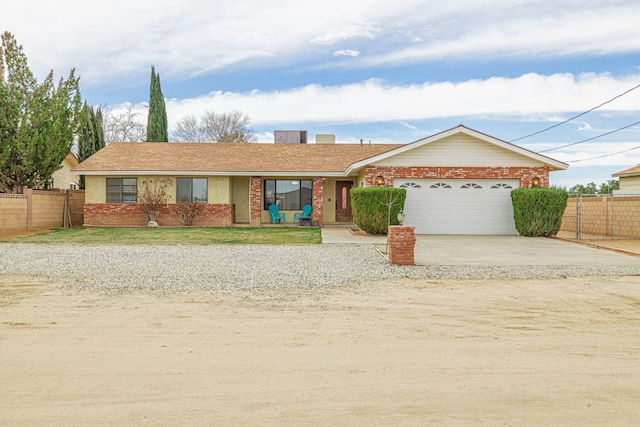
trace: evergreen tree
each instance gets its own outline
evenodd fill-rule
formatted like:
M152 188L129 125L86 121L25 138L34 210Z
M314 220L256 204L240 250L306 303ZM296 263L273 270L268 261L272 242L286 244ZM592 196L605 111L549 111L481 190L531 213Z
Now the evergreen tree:
M100 108L94 109L85 103L82 112L82 121L78 136L78 160L81 162L85 160L105 146L104 134L102 124L102 113ZM84 175L80 175L79 188L85 189Z
M156 74L153 66L152 65L151 72L150 95L147 128L147 142L168 142L168 127L166 109L164 97L162 93L159 74Z
M56 86L52 70L42 83L38 83L27 64L27 59L21 46L17 44L11 33L6 32L1 35L0 56L0 192L15 193L22 193L24 188L43 188L71 150L74 138L79 125L82 106L79 88L79 78L76 78L72 69L67 79L61 78Z

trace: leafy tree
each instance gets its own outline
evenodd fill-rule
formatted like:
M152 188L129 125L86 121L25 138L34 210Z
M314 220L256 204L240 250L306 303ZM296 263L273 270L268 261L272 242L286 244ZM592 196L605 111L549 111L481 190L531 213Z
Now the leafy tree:
M592 182L586 185L579 184L575 185L569 189L569 193L588 194L611 194L613 190L619 190L619 180L608 180L607 182L603 183L598 187L594 182Z
M38 82L29 68L22 46L18 45L11 33L6 32L1 35L0 61L0 191L11 193L22 193L25 187L38 188L43 187L71 151L72 144L79 125L82 106L79 88L79 78L75 78L75 70L71 70L67 79L61 78L56 86L52 70L42 83Z
M231 143L242 142L250 142L255 140L255 133L249 126L251 119L240 111L218 114L212 111L207 111L201 117L200 121L190 114L178 122L174 136L175 139L182 142L227 142Z
M112 142L141 142L145 140L146 130L145 126L137 119L140 113L135 113L129 106L126 111L116 113L109 109L105 110L103 116L103 123L105 143L107 145Z
M85 102L82 112L82 122L78 134L78 160L81 162L85 160L105 146L105 142L103 128L103 120L102 113L100 108L95 109L88 106ZM84 175L80 175L79 186L83 190L85 187Z
M147 128L147 142L168 142L168 127L166 109L164 97L162 93L159 74L155 73L154 66L151 69L151 74L150 95Z
M612 179L612 180L605 181L607 182L601 184L599 189L598 192L600 194L610 194L615 190L619 190L619 180Z

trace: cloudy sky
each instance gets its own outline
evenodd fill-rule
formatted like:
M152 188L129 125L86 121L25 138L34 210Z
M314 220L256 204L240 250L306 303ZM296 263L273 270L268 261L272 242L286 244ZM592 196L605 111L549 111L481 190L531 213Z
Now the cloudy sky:
M23 46L31 67L41 79L52 68L57 75L66 75L72 67L81 77L81 91L86 102L117 110L131 105L145 123L151 64L159 71L171 129L184 115L240 110L249 116L261 142L272 141L275 129L307 129L312 142L316 133L334 133L338 142L408 143L461 124L521 146L570 163L569 170L552 174L552 183L566 186L611 180L611 174L640 163L640 115L640 74L640 3L636 0L514 0L422 1L400 0L326 0L314 2L267 0L180 0L84 2L76 0L40 1L24 0L2 5L0 31L10 31ZM564 124L529 137L521 138L558 124L608 101L605 105Z

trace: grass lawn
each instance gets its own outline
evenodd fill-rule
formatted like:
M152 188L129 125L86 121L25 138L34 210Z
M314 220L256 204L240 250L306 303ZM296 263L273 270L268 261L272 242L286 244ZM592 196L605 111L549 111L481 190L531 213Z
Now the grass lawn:
M33 243L67 243L90 244L135 244L139 245L158 244L193 244L197 245L218 244L269 244L274 245L321 244L321 231L317 228L194 228L188 227L166 228L92 228L73 228L69 229L57 228L37 234L12 238L1 238L0 242Z

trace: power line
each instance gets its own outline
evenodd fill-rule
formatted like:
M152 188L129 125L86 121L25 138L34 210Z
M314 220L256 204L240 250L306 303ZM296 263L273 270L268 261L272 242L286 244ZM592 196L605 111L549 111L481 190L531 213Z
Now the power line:
M603 158L615 155L624 153L638 149L640 149L640 146L636 146L629 149L617 152L594 157L575 160L567 161L567 163L574 163L591 160Z
M541 133L549 130L569 122L575 119L595 110L613 101L618 98L623 96L632 91L640 87L640 83L632 88L592 108L575 116L568 119L564 121L551 126L528 135L514 139L508 142L512 143Z
M575 145L590 141L608 135L612 134L631 127L640 124L640 120L636 122L631 124L614 130L606 133L602 134L580 141L568 144L553 148L545 150L538 151L538 153L542 153L552 151L559 149L564 148Z

